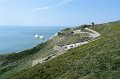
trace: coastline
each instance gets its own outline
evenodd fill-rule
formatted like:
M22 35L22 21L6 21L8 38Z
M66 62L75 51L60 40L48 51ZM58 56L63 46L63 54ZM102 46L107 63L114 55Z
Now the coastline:
M1 51L0 54L6 54L17 53L21 52L25 50L31 49L42 43L46 42L50 40L56 36L57 36L59 31L61 31L61 29L57 31L55 31L57 32L53 34L51 32L50 35L52 34L52 36L50 37L49 35L49 39L48 37L45 41L37 40L33 38L31 38L35 43L35 41L38 42L33 45L29 46L29 45L25 47L24 45L25 48L19 48L14 51L12 50L8 49L0 50ZM6 50L7 50L7 51L8 52L1 52L5 50ZM10 50L9 52L8 50ZM48 34L47 33L47 35L48 35ZM31 35L31 37L32 37L32 36Z

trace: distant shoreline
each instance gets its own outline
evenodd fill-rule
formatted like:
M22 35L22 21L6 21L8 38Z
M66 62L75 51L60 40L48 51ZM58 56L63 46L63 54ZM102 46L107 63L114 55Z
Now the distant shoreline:
M45 38L46 40L47 38L46 42L47 41L52 37L58 32L64 29L66 27L46 27L40 28L42 27L37 27L29 28L29 29L25 27L25 28L20 27L20 29L17 27L8 29L10 28L5 29L7 28L6 27L3 27L3 29L0 29L0 33L3 34L3 36L1 35L0 39L1 37L2 39L0 41L1 45L0 47L1 51L0 49L0 54L12 53L16 52L18 53L24 50L32 48L36 46L41 43L42 43L41 41L34 39L33 38L33 34L36 33L43 35ZM7 32L4 34L4 31L7 31L9 32ZM14 42L15 40L16 42L16 43ZM50 28L51 29L47 29L49 28ZM5 41L3 40L6 39ZM14 35L15 34L17 35Z

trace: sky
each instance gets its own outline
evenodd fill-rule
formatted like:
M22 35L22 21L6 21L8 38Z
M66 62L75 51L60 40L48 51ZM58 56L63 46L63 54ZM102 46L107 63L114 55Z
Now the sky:
M92 22L98 23L102 23L112 21L120 20L120 0L0 0L0 25L6 25L23 26L77 26L83 24L88 24Z

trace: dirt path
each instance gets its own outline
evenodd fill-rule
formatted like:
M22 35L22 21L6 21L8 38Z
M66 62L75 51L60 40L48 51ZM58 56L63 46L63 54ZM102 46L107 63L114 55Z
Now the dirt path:
M91 29L87 28L84 28L87 30L92 32L93 33L88 33L91 37L95 38L100 36L101 35L97 32Z
M39 59L35 60L32 62L32 66L36 66L34 65L41 63L48 61L49 61L54 58L60 55L65 53L65 49L64 51L61 47L55 45L53 48L53 49L58 51L58 52L46 57ZM84 28L87 30L92 32L93 33L85 32L79 32L81 33L85 33L89 34L90 37L95 38L99 37L101 35L99 33L91 29L87 28ZM89 43L89 41L85 41L86 43L83 42L77 43L74 45L79 44L78 46L79 46ZM92 42L94 40L93 38Z
M32 66L35 66L36 64L43 63L44 60L48 58L46 57L44 58L38 59L33 61L32 64Z

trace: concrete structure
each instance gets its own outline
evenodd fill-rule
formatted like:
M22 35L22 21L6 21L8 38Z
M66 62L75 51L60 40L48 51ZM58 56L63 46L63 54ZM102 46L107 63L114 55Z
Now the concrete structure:
M46 57L39 59L35 60L32 62L32 66L36 66L34 65L41 63L48 61L49 61L54 58L60 55L65 53L65 50L68 50L72 48L75 48L82 45L89 43L90 41L83 41L85 42L81 42L77 43L64 46L61 47L56 45L53 47L53 49L58 51L58 52ZM86 33L90 36L87 37L96 38L100 36L100 34L99 33L91 29L87 28L84 28L87 30L92 32L93 33L86 32L82 32L79 30L73 31L76 33L74 34ZM98 39L96 39L92 39L91 41L94 41Z
M93 39L99 37L101 35L99 33L91 29L87 28L84 28L87 30L93 33L85 32L81 32L81 30L77 30L73 31L75 35L76 34L81 34L84 33L89 35L86 37L91 37ZM72 48L75 48L84 44L90 43L87 41L83 42L81 42L77 43L64 46L61 47L63 51L64 50L68 50Z
M64 46L62 46L62 49L65 50L69 50L69 49L78 47L84 44L86 44L90 42L86 41L84 42L83 42L72 44Z

